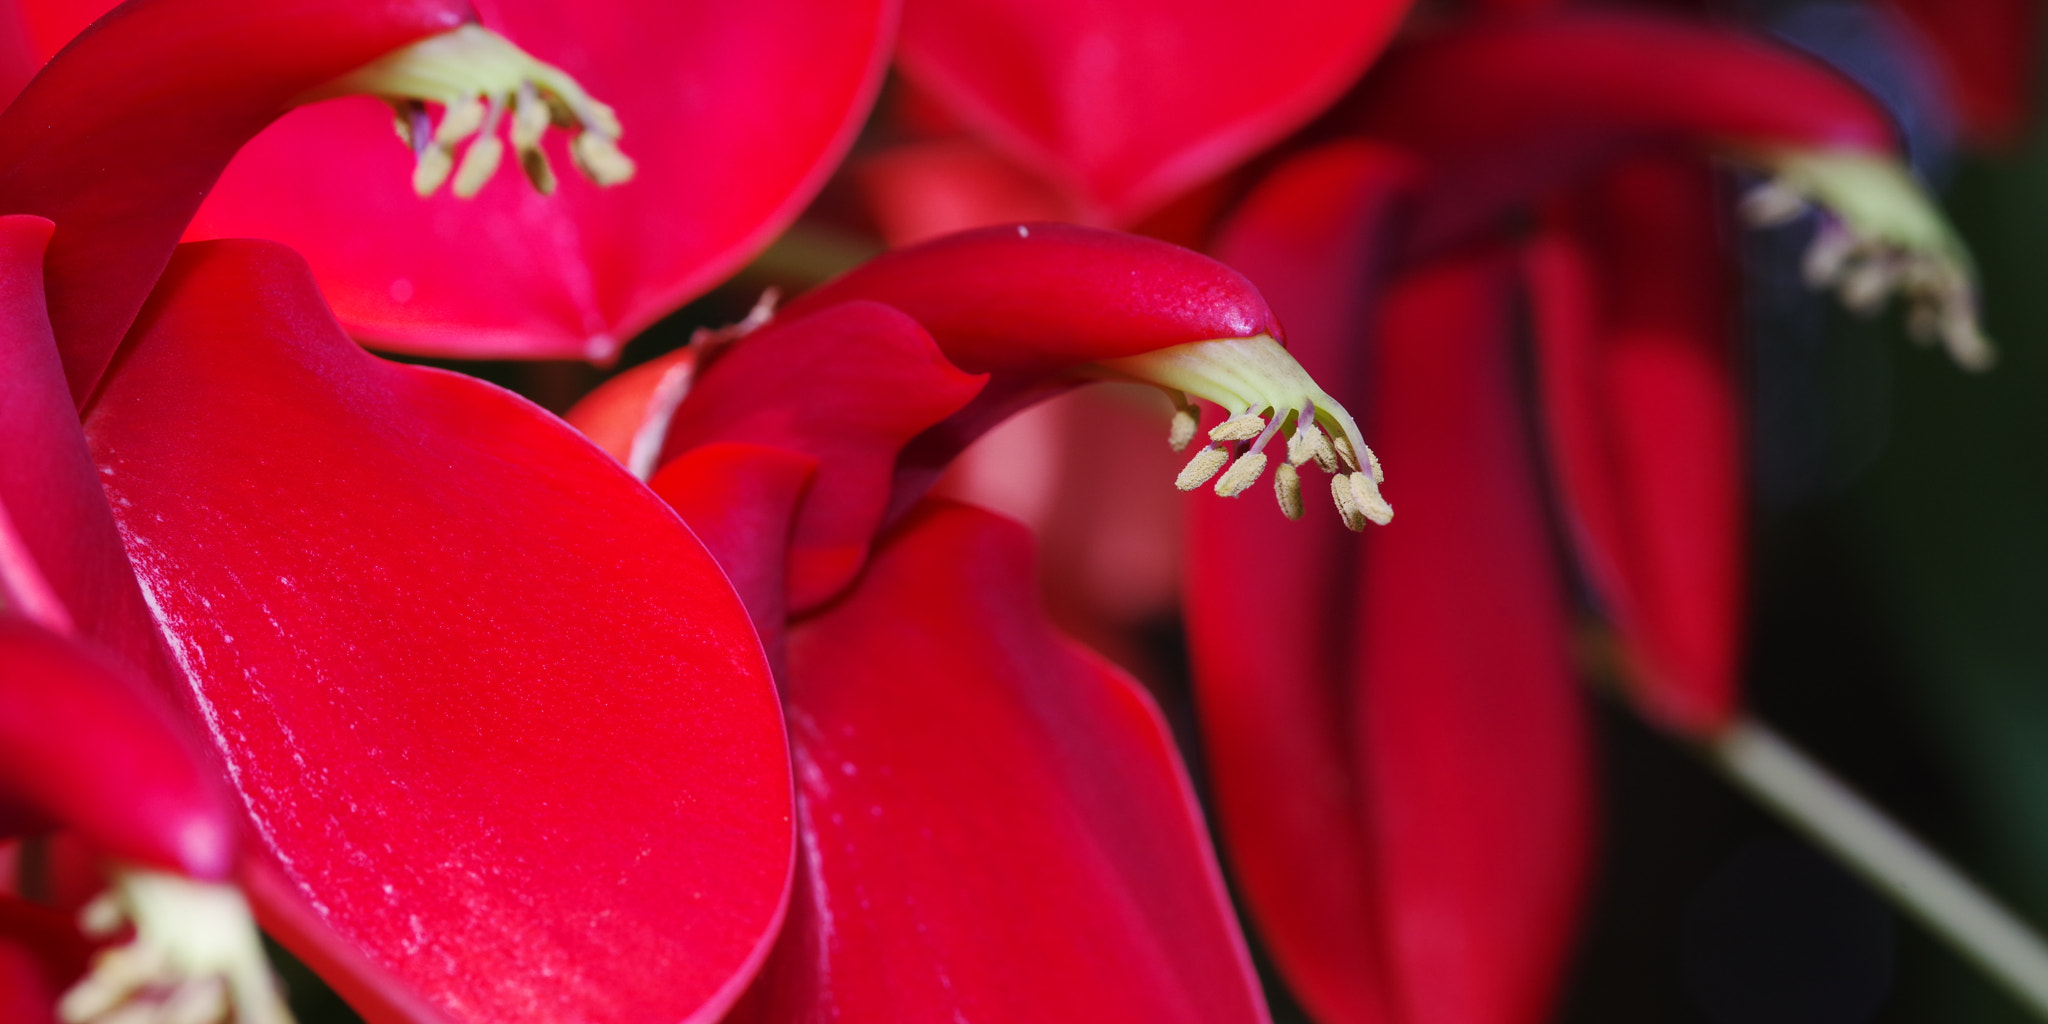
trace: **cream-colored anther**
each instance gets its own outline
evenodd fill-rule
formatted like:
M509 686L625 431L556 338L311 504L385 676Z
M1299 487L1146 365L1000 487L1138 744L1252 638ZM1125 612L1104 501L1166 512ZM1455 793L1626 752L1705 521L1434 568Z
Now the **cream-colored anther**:
M1376 485L1384 483L1384 473L1379 460L1369 447L1365 447L1362 452L1365 462L1366 469L1370 472L1372 480Z
M1355 493L1350 484L1348 475L1339 474L1331 477L1331 494L1344 525L1354 532L1363 530L1369 522L1357 504Z
M289 1024L291 1017L275 987L245 900L233 886L195 881L155 870L121 868L110 872L114 887L81 911L81 925L88 934L105 937L132 923L133 937L96 955L90 972L60 998L58 1014L68 1024L210 1024L231 1011L237 1024Z
M1394 511L1385 500L1369 474L1365 472L1356 472L1345 477L1359 512L1367 519L1379 525L1387 525L1393 519Z
M1826 212L1805 257L1802 270L1811 287L1835 287L1845 305L1858 312L1875 312L1889 295L1899 294L1909 306L1930 309L1924 316L1908 310L1909 321L1932 325L1954 360L1965 369L1983 370L1996 360L1994 350L1979 328L1974 267L1969 253L1940 210L1903 165L1886 155L1837 150L1752 153L1748 157L1773 172L1775 187L1823 208Z
M1293 464L1283 462L1277 469L1275 475L1275 491L1277 501L1284 516L1290 520L1299 520L1304 513L1300 474Z
M1250 440L1258 436L1268 426L1265 418L1255 413L1245 413L1233 417L1218 425L1208 433L1211 440L1220 442Z
M1315 458L1319 447L1327 443L1320 429L1313 421L1298 423L1296 429L1289 439L1287 449L1289 465L1299 466Z
M1354 471L1360 469L1360 463L1355 450L1349 440L1341 435L1331 437L1331 442L1337 456L1341 461L1342 467Z
M514 95L509 136L522 171L534 189L544 195L550 195L557 189L558 181L542 145L544 135L551 122L550 108L540 97L530 82L522 82Z
M504 155L504 144L496 136L496 129L504 114L504 105L495 99L490 102L488 113L478 133L465 152L451 187L453 194L460 198L473 198L496 172Z
M1742 197L1738 205L1739 215L1748 226L1759 228L1775 227L1793 221L1810 209L1809 203L1798 192L1772 181L1754 187Z
M1195 409L1188 407L1181 407L1175 411L1170 424L1169 435L1169 445L1174 452L1183 451L1192 441L1199 427L1199 418Z
M538 141L549 124L572 131L571 151L578 165L591 180L604 187L631 179L636 166L617 146L621 126L614 110L589 95L570 75L525 53L502 37L476 25L465 25L393 52L298 98L301 103L355 94L383 97L405 111L407 104L438 104L444 111L430 143L425 145L415 124L402 125L402 136L410 141L420 161L414 172L414 188L425 196L440 188L450 174L453 147L480 130L494 137L499 118L494 114L486 125L484 99L490 99L492 109L510 105L512 146L529 180L544 193L556 184ZM502 161L502 142L491 145L472 144L457 183L476 189Z
M1199 488L1220 471L1229 460L1229 453L1227 449L1216 447L1203 447L1187 464L1179 474L1175 482L1176 487L1184 492Z
M571 144L571 154L578 167L592 182L604 187L620 184L630 180L636 174L637 166L633 160L625 155L611 138L586 130L575 137Z
M1214 489L1217 494L1224 497L1236 497L1253 484L1262 475L1269 457L1262 453L1248 453L1239 457L1217 481Z

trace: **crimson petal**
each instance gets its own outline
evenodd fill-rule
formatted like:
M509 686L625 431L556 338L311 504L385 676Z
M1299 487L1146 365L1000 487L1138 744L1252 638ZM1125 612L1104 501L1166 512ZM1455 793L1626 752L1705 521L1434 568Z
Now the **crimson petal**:
M462 0L395 0L367 5L356 0L312 0L281 6L256 0L178 0L124 5L99 21L50 63L0 116L0 213L33 213L63 225L51 243L47 264L51 314L73 396L82 408L205 194L238 149L306 92L397 48L463 23L470 11Z
M896 0L764 0L736 5L627 0L595 5L538 0L478 0L482 22L571 74L617 110L626 130L621 143L639 165L634 181L608 190L570 179L562 150L553 154L564 179L555 196L540 196L509 169L468 202L445 194L422 201L410 189L410 152L391 138L389 110L369 100L340 101L294 112L251 144L228 170L188 237L256 236L284 240L306 255L345 326L355 335L396 350L469 357L612 359L628 338L737 269L794 219L845 153L873 101L894 27Z
M1123 227L1276 141L1314 116L1364 70L1409 6L1404 0L1286 0L1250 5L1219 0L1133 0L1109 5L1093 0L913 0L905 5L901 61L906 71L989 139L1078 196L1095 222Z
M269 242L213 242L181 248L87 418L87 432L132 556L276 871L252 888L271 922L328 969L347 969L304 932L324 928L454 1021L709 1019L723 1011L765 951L785 904L793 844L786 740L768 671L742 605L704 550L664 505L560 422L500 390L450 373L386 364L357 350L331 318L302 260Z
M1186 779L1159 714L1133 681L1053 631L1033 597L1030 545L1021 527L970 507L930 501L882 543L853 592L792 630L787 691L804 833L799 888L784 939L735 1021L1232 1021L1266 1020Z
M1380 897L1374 888L1373 832L1350 757L1344 716L1346 661L1340 645L1355 584L1342 569L1350 560L1351 534L1328 514L1288 523L1259 501L1201 501L1190 506L1186 605L1207 763L1234 877L1281 972L1317 1019L1333 1024L1362 1024L1390 1020ZM1413 171L1401 155L1347 142L1302 155L1279 168L1241 206L1220 240L1218 255L1253 278L1290 328L1290 353L1353 409L1365 361L1358 342L1371 311L1372 278L1392 204Z

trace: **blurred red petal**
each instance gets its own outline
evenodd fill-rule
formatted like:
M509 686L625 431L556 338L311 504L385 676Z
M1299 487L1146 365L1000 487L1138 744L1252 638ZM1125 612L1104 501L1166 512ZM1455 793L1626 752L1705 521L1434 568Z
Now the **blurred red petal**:
M858 572L890 506L897 456L907 442L968 403L981 389L984 378L963 373L949 362L927 333L903 313L877 303L856 301L827 308L813 315L791 312L759 331L742 338L705 371L669 425L664 462L707 442L735 441L772 446L815 458L819 468L795 520L788 555L790 611L800 613L840 592ZM671 487L691 486L678 479Z
M57 1024L55 1006L62 993L85 972L90 948L69 920L56 910L0 893L0 1018L15 1024Z
M569 73L618 112L626 130L621 145L639 164L634 181L605 190L576 177L560 146L551 151L563 183L555 196L541 197L509 166L474 199L418 198L410 187L411 153L392 138L389 109L364 98L319 105L290 114L250 145L228 170L187 237L257 236L282 240L305 254L344 325L356 336L395 350L467 357L612 359L627 339L739 268L794 219L843 156L869 110L881 76L895 18L895 0L765 0L737 5L625 0L593 5L534 0L478 0L483 23Z
M904 144L860 159L849 168L884 239L892 247L908 246L962 230L1007 223L1077 219L1068 202L1035 176L1009 162L974 139L961 137Z
M183 0L128 5L107 17L45 69L0 116L0 213L33 213L64 225L51 242L46 267L51 316L74 398L82 407L155 282L200 201L239 148L307 91L404 45L461 24L469 12L462 0L395 0L367 5L356 0L308 0L284 6L252 0Z
M1390 291L1379 324L1368 429L1387 465L1397 468L1403 503L1399 520L1365 538L1350 650L1353 668L1352 745L1373 830L1399 1020L1531 1024L1548 1018L1570 952L1589 860L1592 832L1588 743L1569 650L1567 604L1535 474L1511 353L1513 276L1510 262L1485 256L1410 275Z
M207 880L225 879L234 864L237 824L223 800L213 766L146 684L87 648L13 614L0 614L0 802L31 808L46 820L76 830L103 854L157 866Z
M172 264L88 416L87 432L141 579L190 676L214 739L284 884L253 884L267 914L320 960L304 931L324 929L454 1021L709 1019L721 1012L760 960L783 912L792 846L787 750L775 694L745 611L708 555L667 508L568 428L522 401L464 376L380 362L353 346L325 308L303 263L279 245L241 241L186 246Z
M692 449L670 463L650 481L651 488L677 512L724 570L747 609L775 668L780 672L787 608L787 553L797 510L820 465L817 458L780 448L739 442L716 442Z
M1744 586L1744 461L1731 310L1734 298L1715 190L1706 168L1673 161L1637 162L1611 172L1582 201L1578 235L1588 248L1579 254L1563 239L1541 242L1530 257L1544 409L1563 502L1583 564L1625 643L1648 711L1667 724L1697 732L1723 724L1736 699Z
M1301 522L1286 522L1257 494L1238 501L1195 499L1192 509L1185 601L1207 759L1224 837L1236 878L1260 932L1292 989L1318 1019L1334 1024L1392 1021L1382 912L1370 815L1349 754L1345 657L1340 643L1356 584L1348 570L1354 543L1333 515L1310 515ZM1303 155L1280 167L1247 199L1221 237L1218 255L1258 283L1290 330L1290 353L1340 400L1357 409L1365 353L1361 344L1377 287L1373 278L1390 209L1413 169L1398 153L1349 142Z
M734 1020L943 1021L1264 1021L1266 1017L1183 771L1158 713L1130 679L1056 634L1035 604L1028 537L1016 525L965 506L927 502L884 543L849 596L792 630L788 698L804 828L801 879L782 944Z
M1338 120L1369 137L1408 149L1431 166L1429 188L1415 215L1413 247L1433 252L1486 226L1503 212L1584 174L1624 151L1660 145L1708 146L1743 155L1788 148L1889 153L1896 146L1896 132L1885 110L1855 84L1812 58L1750 34L1670 17L1577 12L1489 22L1432 36L1391 51Z
M2037 0L1890 0L1929 41L1942 61L1947 83L1959 110L1965 136L1978 145L1996 147L2017 143L2028 125L2041 49L2040 33L2041 8Z
M1140 0L1115 4L1084 0L909 0L904 13L901 59L905 71L990 140L1081 199L1092 221L1125 227L1190 188L1232 167L1307 122L1363 72L1408 7L1402 0L1283 0L1253 5L1205 0Z

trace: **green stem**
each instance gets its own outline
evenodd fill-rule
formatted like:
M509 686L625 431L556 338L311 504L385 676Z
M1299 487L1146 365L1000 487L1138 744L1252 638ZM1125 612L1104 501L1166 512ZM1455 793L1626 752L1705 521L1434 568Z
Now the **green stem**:
M1710 761L1737 785L1848 865L1902 910L1941 937L2041 1018L2048 1021L2048 947L2034 930L1938 854L1784 738L1754 719L1740 719L1702 746Z

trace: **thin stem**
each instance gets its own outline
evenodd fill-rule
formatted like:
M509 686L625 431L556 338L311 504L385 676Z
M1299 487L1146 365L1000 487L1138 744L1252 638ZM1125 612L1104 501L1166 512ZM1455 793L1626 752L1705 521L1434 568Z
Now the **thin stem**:
M2024 922L1923 843L1785 739L1754 719L1740 719L1702 746L1710 761L1734 782L1843 861L1906 912L1941 937L2043 1019L2048 1019L2048 945Z

